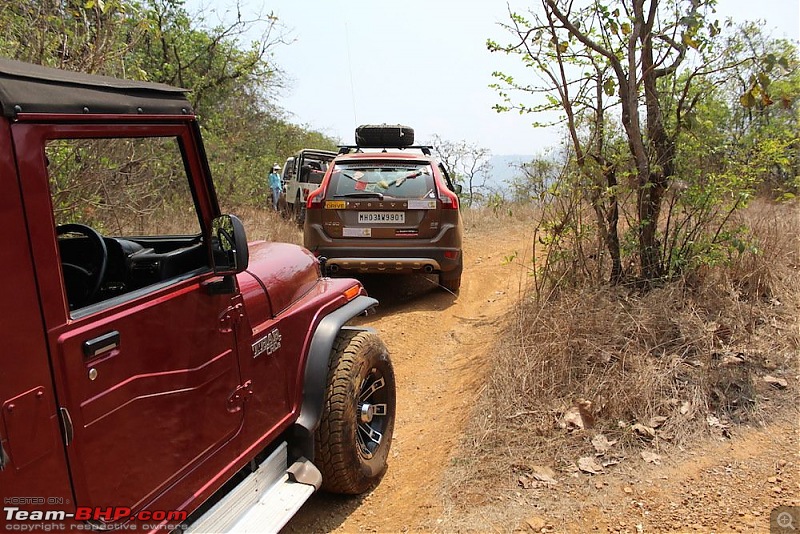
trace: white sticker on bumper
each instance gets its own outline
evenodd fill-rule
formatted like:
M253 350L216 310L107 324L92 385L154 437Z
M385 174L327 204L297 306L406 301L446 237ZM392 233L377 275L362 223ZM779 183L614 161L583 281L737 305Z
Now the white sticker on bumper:
M407 205L407 209L416 209L427 210L436 209L436 200L427 200L409 199Z
M343 233L343 237L371 237L371 228L360 228L346 227L342 229Z

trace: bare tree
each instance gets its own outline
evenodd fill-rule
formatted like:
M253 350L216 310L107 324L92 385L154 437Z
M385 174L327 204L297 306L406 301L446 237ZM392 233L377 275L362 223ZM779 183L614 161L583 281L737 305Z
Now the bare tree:
M466 185L466 204L470 206L482 198L482 190L485 185L485 177L491 170L489 159L491 155L489 150L464 140L456 142L445 140L434 134L432 145L439 159L446 167L455 181ZM478 184L478 177L484 177Z

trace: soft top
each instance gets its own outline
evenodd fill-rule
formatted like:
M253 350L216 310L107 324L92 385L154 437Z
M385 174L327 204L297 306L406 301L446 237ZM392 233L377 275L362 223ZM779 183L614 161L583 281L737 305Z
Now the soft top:
M186 97L187 90L163 84L119 79L111 77L73 72L0 58L0 104L4 117L14 117L19 113L98 114L187 114L194 113Z
M296 155L312 156L323 157L328 157L333 158L339 153L335 152L326 150L314 149L301 149Z

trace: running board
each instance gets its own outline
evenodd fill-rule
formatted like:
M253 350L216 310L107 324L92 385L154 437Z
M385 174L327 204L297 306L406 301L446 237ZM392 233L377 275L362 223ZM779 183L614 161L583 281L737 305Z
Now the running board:
M261 465L190 526L185 532L194 534L231 532L242 533L253 533L278 532L320 486L322 478L320 472L310 461L302 458L287 469L288 457L286 443L282 443Z

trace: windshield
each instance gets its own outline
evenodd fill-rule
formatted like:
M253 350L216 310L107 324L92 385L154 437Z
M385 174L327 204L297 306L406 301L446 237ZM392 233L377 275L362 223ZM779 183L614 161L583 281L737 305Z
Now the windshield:
M412 199L435 198L435 191L431 167L426 163L402 162L361 162L340 164L336 165L331 176L329 198L391 198Z

